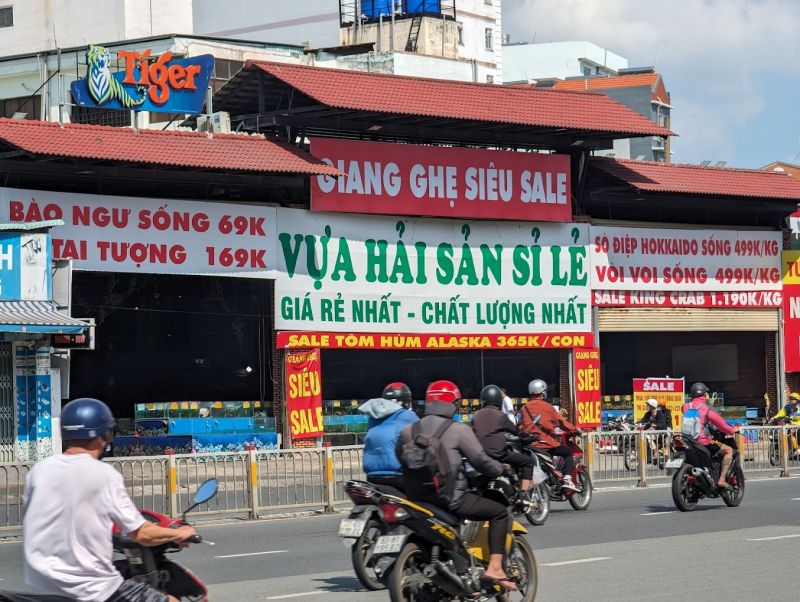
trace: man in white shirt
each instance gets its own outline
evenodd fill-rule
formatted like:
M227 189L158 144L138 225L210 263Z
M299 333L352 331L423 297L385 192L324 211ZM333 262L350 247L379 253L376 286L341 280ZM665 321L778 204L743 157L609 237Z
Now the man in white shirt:
M130 580L126 581L113 565L112 527L116 524L132 539L144 546L155 546L167 543L183 544L196 534L192 527L184 526L177 529L167 529L146 521L132 502L125 489L123 477L111 466L100 461L108 444L113 438L114 419L110 410L103 402L93 399L76 399L62 409L61 424L64 453L38 462L28 474L24 495L23 537L25 558L25 580L34 590L62 595L85 602L165 602L178 600L144 584Z

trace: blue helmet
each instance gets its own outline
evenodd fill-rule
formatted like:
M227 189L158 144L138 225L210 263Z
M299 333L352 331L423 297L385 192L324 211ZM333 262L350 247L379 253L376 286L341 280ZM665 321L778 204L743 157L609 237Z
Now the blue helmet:
M108 406L100 400L89 398L80 398L67 403L62 410L61 417L61 424L62 440L66 441L73 440L89 440L101 437L108 441L112 439L115 421L112 413Z

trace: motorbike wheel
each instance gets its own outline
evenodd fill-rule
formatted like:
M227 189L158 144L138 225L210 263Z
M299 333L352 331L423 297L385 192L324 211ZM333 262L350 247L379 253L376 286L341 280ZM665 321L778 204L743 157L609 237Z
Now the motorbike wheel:
M733 491L728 490L728 491L722 493L721 496L726 505L730 507L735 507L739 505L743 499L745 487L745 478L742 468L737 464L732 472L735 477L736 484L733 487Z
M367 563L367 558L372 547L380 534L380 527L377 521L370 519L366 524L361 535L352 546L351 553L354 570L359 581L367 590L376 591L385 589L386 585L375 575L374 571Z
M684 464L673 477L671 490L674 503L679 510L686 512L694 510L697 504L697 498L690 490L690 486L688 480L688 475L692 467L688 464Z
M638 463L637 454L635 450L630 448L625 451L624 459L623 463L626 470L630 472L636 472L638 469Z
M415 543L408 543L403 548L396 559L393 569L388 577L388 586L391 602L436 602L451 599L446 594L433 585L430 579L424 576L423 567L425 560L423 551Z
M577 472L577 479L581 488L580 492L577 492L568 497L569 502L573 509L580 511L587 510L591 502L593 486L589 475L585 472Z
M530 494L533 499L538 501L539 505L539 509L527 513L526 517L530 524L539 526L544 524L549 514L550 508L550 493L549 488L545 482L531 490Z
M506 562L506 572L508 576L514 578L518 584L519 590L498 595L495 599L501 602L532 602L535 598L538 587L538 575L536 563L533 551L527 541L521 536L515 536L509 556Z
M772 446L769 458L770 465L775 466L779 466L781 462L780 453L778 445Z

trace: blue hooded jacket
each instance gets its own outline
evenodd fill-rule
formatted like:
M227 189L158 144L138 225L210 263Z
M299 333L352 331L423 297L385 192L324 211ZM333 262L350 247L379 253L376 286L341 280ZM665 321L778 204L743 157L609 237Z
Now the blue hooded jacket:
M358 408L359 412L369 415L368 431L364 441L365 446L363 464L364 472L371 477L400 475L402 471L400 463L396 456L395 448L401 431L408 425L418 421L418 417L414 412L404 409L397 402L380 398L376 398L366 402Z

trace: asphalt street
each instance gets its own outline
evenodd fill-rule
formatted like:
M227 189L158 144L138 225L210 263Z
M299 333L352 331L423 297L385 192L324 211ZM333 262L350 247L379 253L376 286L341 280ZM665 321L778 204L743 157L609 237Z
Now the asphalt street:
M670 600L686 598L710 600L797 600L797 583L795 579L800 538L800 478L750 481L741 507L729 509L720 501L704 501L693 514L675 512L668 487L598 491L589 510L578 513L566 504L555 504L546 526L529 528L529 538L536 553L540 580L538 600ZM198 530L217 545L196 545L180 554L180 560L198 574L210 587L210 600L217 602L252 600L316 600L357 602L389 599L386 592L363 592L352 572L348 551L336 534L341 514L250 522L199 524ZM0 589L24 590L20 541L0 543Z

